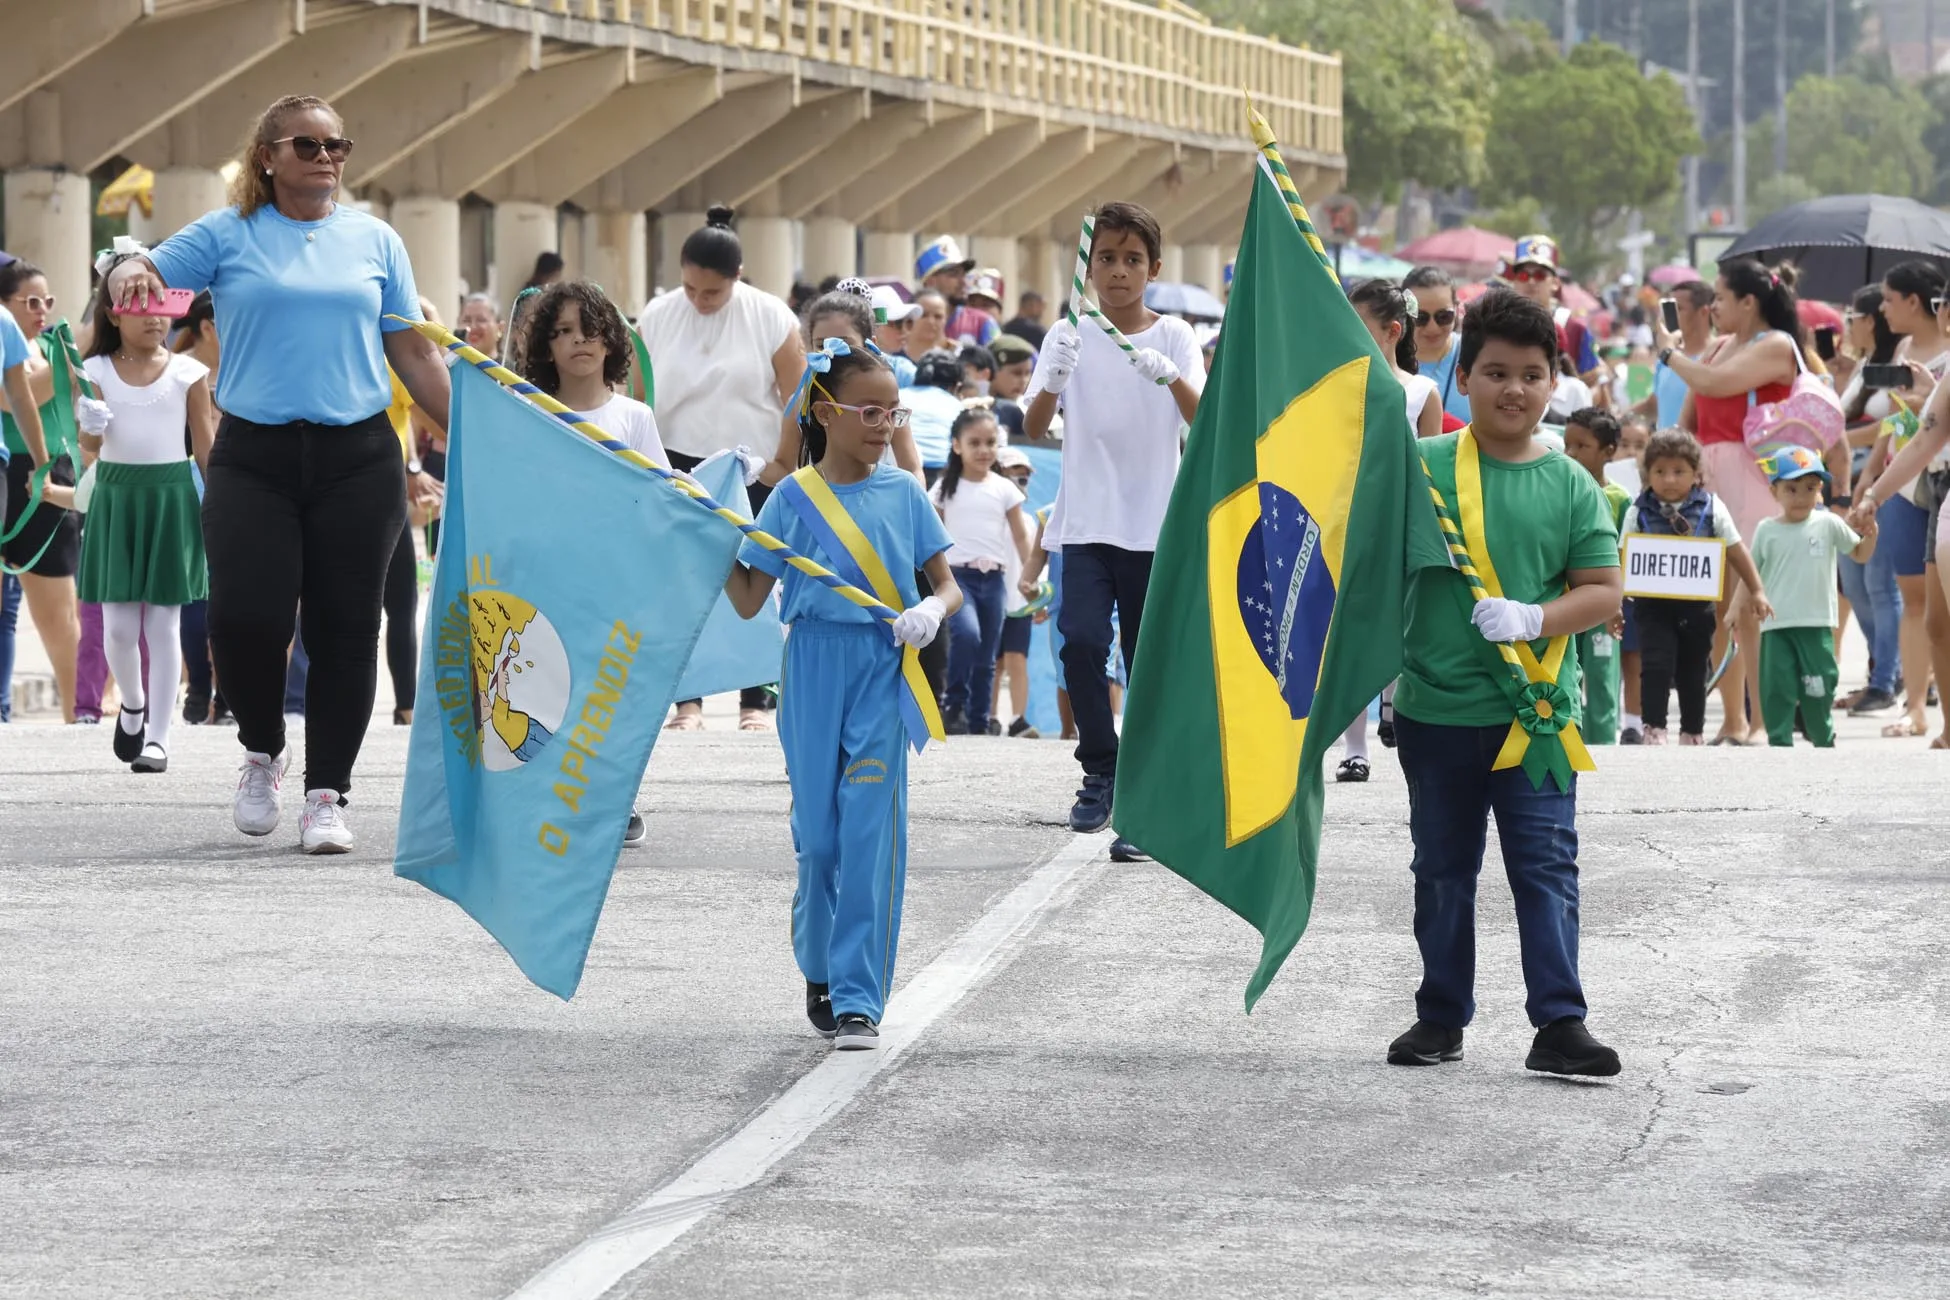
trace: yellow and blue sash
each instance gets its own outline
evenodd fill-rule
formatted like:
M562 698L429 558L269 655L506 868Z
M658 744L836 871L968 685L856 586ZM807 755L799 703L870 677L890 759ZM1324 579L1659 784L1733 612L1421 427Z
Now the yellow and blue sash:
M1527 641L1516 641L1512 647L1527 684L1519 689L1498 674L1511 694L1517 716L1491 769L1500 770L1521 766L1539 790L1547 776L1555 779L1560 790L1569 791L1574 772L1596 770L1576 725L1569 720L1572 701L1558 682L1571 638L1562 634L1549 639L1541 661ZM1462 541L1474 565L1464 576L1472 579L1473 596L1504 596L1487 541L1478 449L1471 430L1465 427L1458 439L1456 450L1456 492Z
M822 477L811 467L804 467L778 485L777 489L823 549L830 564L849 584L869 590L889 609L903 609L900 592L872 543ZM943 725L932 690L922 670L916 647L902 646L901 669L905 687L900 703L903 722L916 753L923 750L928 739L944 740Z

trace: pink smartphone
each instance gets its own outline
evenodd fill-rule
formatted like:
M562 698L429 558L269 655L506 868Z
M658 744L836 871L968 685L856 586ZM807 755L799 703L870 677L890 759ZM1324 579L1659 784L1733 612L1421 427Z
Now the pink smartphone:
M177 319L187 315L196 295L193 291L185 289L166 289L160 303L152 298L145 308L132 308L121 314L163 317Z

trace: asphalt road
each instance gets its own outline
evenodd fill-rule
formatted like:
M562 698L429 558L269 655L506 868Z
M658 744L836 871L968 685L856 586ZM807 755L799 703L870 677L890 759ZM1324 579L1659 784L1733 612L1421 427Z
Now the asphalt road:
M1478 1019L1463 1063L1419 1071L1383 1065L1384 1045L1411 1020L1415 977L1402 782L1385 753L1369 786L1331 788L1316 921L1254 1016L1240 1012L1257 936L1160 867L1084 862L1061 824L1075 770L1059 743L965 740L916 765L902 975L962 991L876 1073L848 1080L805 1024L785 928L792 879L785 779L775 742L725 730L664 738L643 789L651 842L624 856L579 997L565 1005L531 987L457 908L389 874L404 731L374 727L350 811L360 849L338 860L296 855L296 796L276 837L247 842L228 826L235 732L179 729L169 775L139 778L112 764L102 730L41 725L0 731L0 1297L498 1297L510 1295L702 1159L730 1161L811 1088L841 1088L751 1187L685 1203L697 1225L624 1275L612 1294L636 1296L1350 1296L1939 1297L1950 1291L1949 877L1940 845L1947 757L1849 723L1839 751L1607 750L1582 790L1584 969L1594 1029L1625 1055L1617 1081L1578 1084L1529 1075L1513 921L1493 850L1482 893ZM961 954L1048 876L1051 857L1071 875L973 966Z

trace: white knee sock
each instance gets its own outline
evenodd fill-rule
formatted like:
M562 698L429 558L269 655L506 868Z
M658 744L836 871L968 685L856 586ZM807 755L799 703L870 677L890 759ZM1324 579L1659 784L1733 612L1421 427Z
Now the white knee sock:
M142 625L149 650L148 699L150 703L147 727L147 740L167 748L182 672L180 633L181 606L144 606Z
M131 719L128 710L139 714L146 704L147 698L141 668L142 604L118 602L102 604L104 656L117 684L124 712L122 716L123 729L133 735L139 728L139 719Z
M1350 725L1344 733L1344 758L1360 758L1366 760L1369 754L1367 737L1368 716L1365 708Z

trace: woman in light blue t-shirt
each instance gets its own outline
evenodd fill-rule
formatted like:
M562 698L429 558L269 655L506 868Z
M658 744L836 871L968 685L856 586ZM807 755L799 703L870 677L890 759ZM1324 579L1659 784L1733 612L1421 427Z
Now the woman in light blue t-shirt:
M1445 414L1467 423L1471 418L1468 397L1460 391L1456 379L1460 342L1457 329L1460 311L1451 274L1435 266L1423 266L1414 269L1404 278L1402 287L1414 297L1417 309L1411 321L1417 357L1417 372L1433 381Z
M308 852L343 852L352 845L340 808L373 706L384 579L406 519L409 485L416 501L438 490L413 462L402 468L400 444L386 413L391 402L390 365L420 410L444 429L450 393L440 352L392 316L419 319L418 295L404 245L389 225L336 200L351 142L331 106L314 97L286 97L264 112L242 157L228 207L206 215L147 254L120 262L105 285L118 306L144 302L170 288L211 291L224 352L215 399L223 414L210 464L202 517L211 583L208 619L213 660L246 753L233 810L239 831L267 835L279 824L281 779L287 763L283 707L286 656L302 604L303 640L309 656L302 848Z

